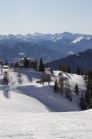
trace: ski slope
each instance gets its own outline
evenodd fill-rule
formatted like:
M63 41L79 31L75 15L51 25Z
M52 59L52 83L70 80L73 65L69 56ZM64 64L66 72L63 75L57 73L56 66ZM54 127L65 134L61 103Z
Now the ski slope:
M28 69L30 70L21 69L22 76L21 80L17 78L17 73L19 69L18 69L13 72L9 72L10 83L7 85L0 85L0 139L53 139L61 139L59 138L66 139L88 139L86 138L92 139L92 128L91 124L92 118L92 112L91 110L85 111L80 111L80 108L78 104L79 102L79 98L74 93L73 96L73 100L74 101L70 102L64 98L64 97L59 94L55 94L53 90L52 86L54 82L51 82L49 86L46 82L44 86L41 84L37 84L36 81L41 78L41 73L38 72L33 70ZM83 77L78 75L65 73L64 76L68 77L72 90L77 82L80 89L80 90L85 87L84 86ZM59 71L54 71L54 77L57 78L58 76ZM2 82L3 75L0 75L0 82Z

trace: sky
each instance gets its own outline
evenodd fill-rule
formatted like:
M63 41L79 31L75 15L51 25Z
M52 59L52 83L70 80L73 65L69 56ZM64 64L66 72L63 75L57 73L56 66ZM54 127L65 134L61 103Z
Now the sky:
M32 34L36 32L47 34L45 33L52 33L52 34L65 32L65 31L69 32L87 34L92 34L92 0L0 0L0 34L4 35L11 34L28 34L28 33Z

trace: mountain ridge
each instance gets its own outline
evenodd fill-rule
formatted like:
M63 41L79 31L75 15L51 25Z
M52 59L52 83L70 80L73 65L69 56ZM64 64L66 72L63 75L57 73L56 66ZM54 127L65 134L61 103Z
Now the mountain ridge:
M52 34L47 34L37 33L37 32L32 35L33 34L20 35L22 34L15 35L11 34L7 35L0 35L0 59L4 60L4 62L7 58L10 62L11 61L16 57L20 57L19 53L24 53L24 55L32 57L35 56L36 58L40 58L42 57L45 62L49 62L54 60L57 59L65 57L72 54L84 51L87 49L92 48L92 35L81 34L77 33L72 33L68 32ZM27 50L30 45L34 45L34 47L32 47L32 53L30 48L27 52ZM16 48L20 47L20 43L21 43L21 48L20 50ZM38 56L38 52L35 50L37 49L39 50L39 54ZM2 54L3 52L3 57L1 56ZM4 51L5 49L5 53L4 55ZM29 52L30 50L30 54L29 56ZM27 45L27 46L25 45L26 43ZM8 52L11 51L11 53ZM40 50L42 49L43 51ZM15 44L17 43L17 45ZM42 48L43 46L43 50ZM11 58L10 56L11 54Z
M58 70L60 65L63 64L64 64L70 67L72 71L76 71L76 68L79 67L84 71L92 70L92 63L91 65L92 61L92 48L90 49L88 49L82 52L81 52L68 56L67 57L56 60L53 61L48 63L48 67L50 67L55 70Z

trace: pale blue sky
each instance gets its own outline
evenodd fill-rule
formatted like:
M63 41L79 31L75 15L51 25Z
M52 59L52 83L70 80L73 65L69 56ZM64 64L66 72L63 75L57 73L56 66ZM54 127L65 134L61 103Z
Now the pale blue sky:
M0 34L25 34L30 33L32 34L36 32L45 33L60 33L66 31L72 32L75 33L92 34L92 0L0 0Z

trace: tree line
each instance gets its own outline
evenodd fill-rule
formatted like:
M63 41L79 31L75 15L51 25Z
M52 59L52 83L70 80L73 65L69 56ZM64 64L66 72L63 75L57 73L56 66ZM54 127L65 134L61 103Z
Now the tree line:
M54 89L55 93L61 93L62 96L63 94L66 98L67 99L71 101L72 101L72 95L70 85L68 78L63 77L63 72L62 71L59 75L59 78L55 80L54 85Z
M80 105L81 109L86 110L92 108L92 71L90 70L89 70L85 73L84 77L85 89L85 94L83 91L80 98Z
M64 64L62 64L59 66L59 70L65 72L70 73L74 73L79 75L83 75L83 70L79 67L77 65L76 70L77 71L72 71L70 67Z

